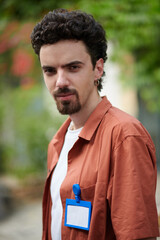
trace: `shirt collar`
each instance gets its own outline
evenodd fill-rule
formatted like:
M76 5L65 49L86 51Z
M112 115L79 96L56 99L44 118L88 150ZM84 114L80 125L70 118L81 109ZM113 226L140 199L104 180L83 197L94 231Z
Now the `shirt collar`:
M106 97L102 97L102 100L97 106L91 114L85 124L82 130L79 135L79 137L80 137L87 140L88 141L90 141L93 135L101 121L102 121L103 117L112 105L111 104L107 99Z

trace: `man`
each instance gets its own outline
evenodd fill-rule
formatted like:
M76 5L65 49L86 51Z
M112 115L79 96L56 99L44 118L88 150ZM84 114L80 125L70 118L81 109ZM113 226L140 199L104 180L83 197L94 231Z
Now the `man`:
M107 44L103 28L91 16L79 11L70 11L61 9L48 13L41 22L36 25L31 36L33 47L40 60L46 86L53 97L60 113L69 115L69 117L61 127L49 144L48 153L48 171L43 200L43 240L76 240L82 239L95 240L107 240L156 239L158 232L157 214L155 200L156 176L156 169L155 150L151 138L139 121L125 113L113 107L106 97L101 98L99 92L102 87L103 65L107 58L106 54ZM74 184L79 184L81 191L80 197L82 201L91 203L92 207L91 218L87 215L90 222L89 230L82 230L78 224L78 228L64 225L65 219L70 213L65 211L66 199L75 199L72 188Z

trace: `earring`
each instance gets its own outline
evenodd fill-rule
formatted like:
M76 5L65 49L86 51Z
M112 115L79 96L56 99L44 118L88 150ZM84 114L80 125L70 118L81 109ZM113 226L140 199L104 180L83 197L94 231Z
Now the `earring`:
M94 85L97 86L99 85L100 81L100 79L98 79L94 81Z

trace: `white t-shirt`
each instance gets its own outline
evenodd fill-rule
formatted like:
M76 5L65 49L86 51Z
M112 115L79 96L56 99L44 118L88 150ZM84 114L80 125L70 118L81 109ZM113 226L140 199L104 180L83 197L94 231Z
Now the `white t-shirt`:
M60 188L63 181L67 173L68 161L68 153L78 138L78 136L82 128L74 130L70 130L68 127L68 130L65 136L64 144L63 145L59 158L58 162L54 170L51 181L50 189L52 202L51 215L51 234L52 240L61 240L61 229L62 215L63 211L62 206L60 195Z

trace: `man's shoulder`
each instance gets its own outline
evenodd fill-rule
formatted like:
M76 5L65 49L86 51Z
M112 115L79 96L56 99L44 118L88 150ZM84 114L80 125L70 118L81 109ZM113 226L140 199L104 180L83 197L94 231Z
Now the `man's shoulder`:
M113 135L118 135L125 138L125 137L130 136L138 136L150 138L150 136L148 132L139 120L133 116L117 108L112 106L106 114L105 114L102 125L106 130L106 131L109 130L112 134Z
M112 128L113 126L113 128L117 126L124 126L124 128L127 124L127 126L138 125L142 125L138 119L136 117L132 116L129 114L117 108L112 106L105 115L103 121L108 124L106 125L111 125Z
M105 115L103 119L101 128L101 132L103 132L103 137L106 138L106 137L112 141L113 145L117 145L121 144L124 140L131 139L134 141L140 140L141 141L148 145L152 148L154 148L154 145L150 135L146 129L139 120L125 112L117 108L113 107L111 107L107 113Z

